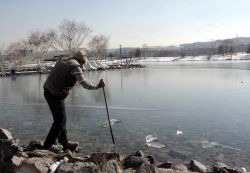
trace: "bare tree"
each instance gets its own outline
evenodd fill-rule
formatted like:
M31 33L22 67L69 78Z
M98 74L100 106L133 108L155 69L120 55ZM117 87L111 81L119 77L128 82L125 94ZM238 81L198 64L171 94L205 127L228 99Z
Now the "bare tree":
M4 54L3 56L4 53L3 46L0 50L0 56L1 60L0 67L0 71L3 72L3 58Z
M44 32L42 39L41 50L43 53L43 54L47 55L49 50L53 48L55 48L55 42L54 38L55 34L53 31L49 30L48 30Z
M183 59L186 55L186 50L185 49L181 49L180 51L180 55Z
M247 53L249 53L250 55L250 44L248 44L247 49Z
M144 60L146 56L146 52L148 51L148 46L145 42L142 46L144 54Z
M44 31L37 30L33 31L29 31L31 32L28 35L28 40L23 42L25 46L27 42L28 46L27 48L31 50L32 50L34 56L38 58L36 59L39 59L45 55L47 55L47 53L49 49L54 47L54 39L55 33L51 30Z
M32 50L32 54L38 59L40 58L40 53L42 50L42 45L45 38L44 37L44 32L39 30L34 30L36 31L31 31L29 32L27 41L29 46L29 49Z
M94 53L94 51L97 55L96 60L97 60L103 56L105 56L106 51L109 45L109 38L111 37L107 36L106 36L102 34L103 35L97 35L92 37L88 43L88 46L91 52Z
M19 42L13 42L15 43L11 43L7 48L8 52L9 52L9 56L10 60L14 60L16 63L18 59L21 64L21 57L20 53L21 47L21 43Z
M111 60L112 61L113 61L113 57L116 57L113 55L114 54L110 52L108 55L108 56Z
M230 48L232 45L233 41L231 39L227 39L223 41L223 43L226 55L229 53Z
M224 50L224 46L222 45L221 44L218 48L218 53L223 55L224 56L225 51Z
M84 40L89 36L92 31L92 30L90 27L86 26L84 22L79 22L78 24L75 20L71 21L67 19L65 19L61 21L61 23L56 30L51 29L51 33L53 33L53 37L56 44L65 51L66 54L72 55L74 54L76 49L77 49L82 45Z
M29 44L27 39L22 39L20 40L21 44L22 55L25 57L30 53L31 53L31 50L29 48Z
M229 52L231 56L231 60L232 60L232 56L235 52L234 47L232 45L229 49Z
M135 49L135 54L134 52L135 56L136 57L140 59L141 55L141 51L139 47Z

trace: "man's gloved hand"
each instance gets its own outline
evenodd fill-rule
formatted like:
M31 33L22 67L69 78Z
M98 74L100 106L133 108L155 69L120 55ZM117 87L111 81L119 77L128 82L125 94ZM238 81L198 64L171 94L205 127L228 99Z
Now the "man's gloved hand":
M105 87L105 84L102 78L101 81L100 79L98 86L99 84L99 88L101 88Z

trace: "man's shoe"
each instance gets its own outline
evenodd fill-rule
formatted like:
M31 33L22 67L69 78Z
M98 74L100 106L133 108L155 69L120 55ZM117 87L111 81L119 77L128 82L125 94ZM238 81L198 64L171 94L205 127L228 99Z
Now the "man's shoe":
M68 150L74 151L75 150L78 145L79 147L79 143L78 142L74 142L68 141L64 143L62 143L63 147L63 150L70 149Z

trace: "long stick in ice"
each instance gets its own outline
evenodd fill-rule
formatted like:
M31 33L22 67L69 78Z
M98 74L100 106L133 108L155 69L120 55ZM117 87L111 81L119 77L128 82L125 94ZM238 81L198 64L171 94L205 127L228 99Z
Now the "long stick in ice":
M103 90L105 101L107 113L109 124L111 134L113 143L115 145L113 134L111 125L110 120L108 108L106 98L104 87L103 86Z

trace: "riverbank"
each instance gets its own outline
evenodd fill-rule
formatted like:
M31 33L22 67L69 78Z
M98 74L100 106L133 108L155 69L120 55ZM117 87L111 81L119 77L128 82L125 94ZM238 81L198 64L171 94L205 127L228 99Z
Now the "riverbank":
M229 61L246 60L250 60L250 54L243 52L241 53L237 53L229 55L216 55L208 56L210 55L190 56L186 56L182 57L178 56L174 57L151 57L129 58L123 58L123 60L104 60L96 62L97 61L91 60L82 67L83 71L88 71L109 70L119 69L134 68L140 68L144 67L138 63L151 62L165 62L186 61ZM29 65L29 64L15 68L9 67L2 71L0 69L0 76L10 76L25 75L36 74L41 73L39 74L49 73L55 64L55 62L52 64L48 64L47 62L43 62L43 63Z
M9 173L17 172L28 173L48 173L46 172L55 173L53 172L62 173L78 172L121 173L133 173L135 172L140 173L149 172L154 173L195 172L206 173L210 172L219 173L223 172L228 173L241 173L246 172L245 168L240 168L238 167L232 168L222 163L218 162L211 166L206 166L195 160L191 160L189 165L172 165L172 160L161 163L156 161L152 152L152 155L144 156L143 152L139 150L124 157L122 153L118 153L114 151L100 152L94 152L90 155L82 156L78 156L78 152L82 149L79 147L73 151L67 150L63 151L61 144L54 145L48 150L43 149L43 141L37 140L32 141L27 145L19 146L19 139L14 139L8 130L0 128L0 172Z
M39 69L23 70L9 70L4 72L0 72L0 77L8 76L12 76L27 75L41 74L45 74L50 73L50 72L52 68L47 68L49 69L42 69L44 70ZM110 65L106 68L100 68L102 67L96 68L91 68L87 69L83 68L83 71L96 71L111 70L120 69L137 68L141 68L146 67L140 64L133 64L123 65L113 64L111 65Z

